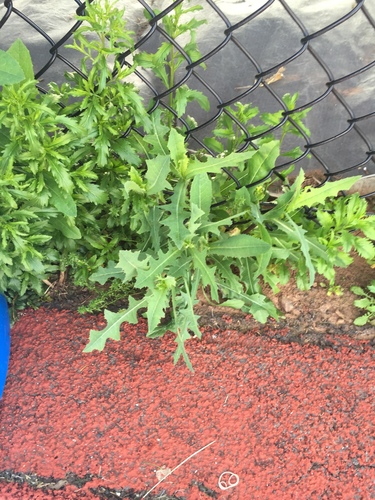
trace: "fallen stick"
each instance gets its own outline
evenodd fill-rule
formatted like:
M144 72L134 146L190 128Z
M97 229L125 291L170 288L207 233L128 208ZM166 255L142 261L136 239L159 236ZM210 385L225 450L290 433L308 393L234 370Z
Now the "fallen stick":
M199 453L213 444L216 440L214 440L200 449L195 452L179 464L173 469L164 477L155 484L151 489L146 492L142 499L146 498L156 487L170 475L181 466L193 457Z

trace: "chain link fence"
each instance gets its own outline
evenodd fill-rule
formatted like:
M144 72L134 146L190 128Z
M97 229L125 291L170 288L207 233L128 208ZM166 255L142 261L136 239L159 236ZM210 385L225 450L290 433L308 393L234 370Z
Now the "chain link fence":
M301 147L302 153L294 163L308 171L319 183L342 176L363 174L364 178L359 189L364 196L375 195L375 168L375 0L334 0L330 2L295 0L235 0L201 0L202 9L194 16L207 22L197 27L197 42L202 56L193 62L185 52L183 39L170 39L163 26L163 19L182 3L194 5L187 0L169 1L120 0L119 5L125 6L128 25L135 33L136 50L155 53L162 42L168 40L185 60L173 85L168 88L146 70L140 69L131 77L152 110L170 105L168 95L184 84L205 94L211 103L210 110L204 111L194 101L188 105L187 114L194 117L194 124L182 115L179 119L192 149L204 148L210 152L203 139L211 136L218 119L223 113L245 132L240 151L252 146L256 139L271 132L277 134L287 120L296 128L293 114L311 107L306 119L311 136L300 129L294 143L285 144L287 148ZM16 38L21 38L30 50L40 87L45 89L50 81L62 82L65 71L79 71L78 55L65 47L80 24L74 17L84 11L85 4L78 0L40 0L34 3L27 0L5 0L0 9L0 48L7 49ZM235 118L230 108L238 101L258 106L261 112L284 111L279 122L257 136L251 136L242 122ZM290 112L281 99L284 94L299 92L297 108ZM281 157L275 171L285 168L291 161ZM127 54L122 63L129 64L133 54Z

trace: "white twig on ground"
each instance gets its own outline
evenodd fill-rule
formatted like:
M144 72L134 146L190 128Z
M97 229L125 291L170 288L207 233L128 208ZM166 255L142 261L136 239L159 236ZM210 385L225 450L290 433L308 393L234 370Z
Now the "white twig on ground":
M216 440L214 440L200 449L195 452L179 464L173 469L164 477L155 484L151 489L146 492L142 499L146 498L156 487L170 475L180 467L194 456L196 455L213 444Z

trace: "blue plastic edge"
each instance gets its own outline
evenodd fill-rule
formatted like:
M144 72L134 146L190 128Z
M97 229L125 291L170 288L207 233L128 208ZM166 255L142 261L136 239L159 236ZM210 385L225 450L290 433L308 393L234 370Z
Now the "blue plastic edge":
M7 375L9 361L10 351L10 322L7 303L5 297L0 294L0 398L2 397Z

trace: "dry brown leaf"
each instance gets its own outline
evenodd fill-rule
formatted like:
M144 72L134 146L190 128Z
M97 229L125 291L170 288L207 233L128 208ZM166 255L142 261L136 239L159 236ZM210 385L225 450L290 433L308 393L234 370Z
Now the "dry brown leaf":
M171 473L171 469L168 467L164 465L161 468L156 471L155 472L158 481L160 481L166 477Z
M59 490L65 487L68 483L68 481L66 480L60 479L62 480L57 481L54 485L50 486L50 489L55 490Z
M284 75L285 67L280 67L276 73L272 75L264 81L268 84L271 84L276 82L284 78Z
M284 78L284 72L286 68L284 67L280 67L277 72L272 75L266 79L265 78L265 83L267 84L271 84L276 82ZM250 85L246 86L236 87L236 90L240 90L249 88L253 85ZM263 86L263 84L260 84L260 86Z
M369 328L367 329L366 329L353 335L353 339L354 338L358 340L371 340L375 338L375 328Z

